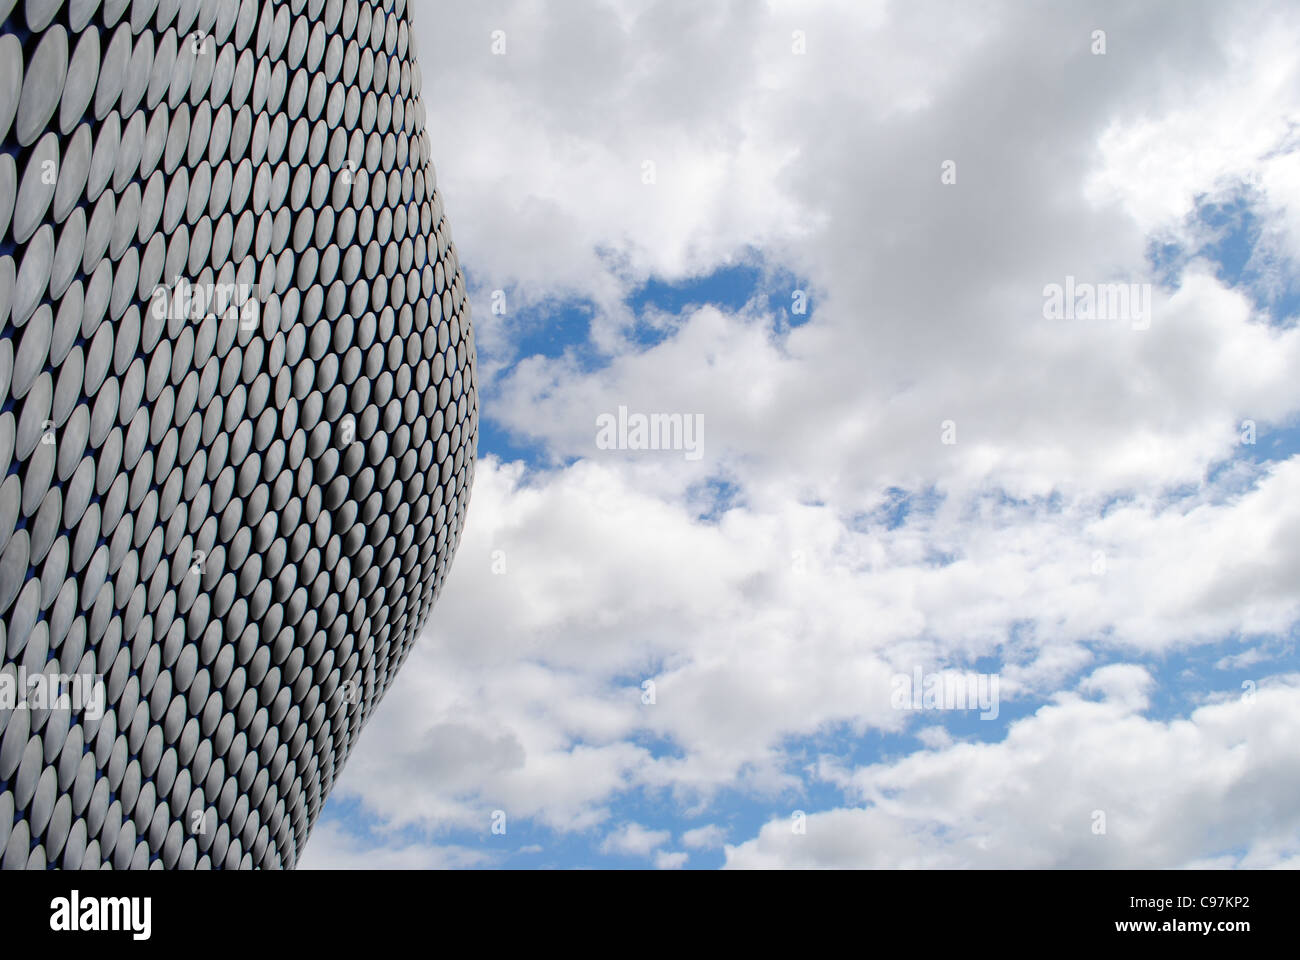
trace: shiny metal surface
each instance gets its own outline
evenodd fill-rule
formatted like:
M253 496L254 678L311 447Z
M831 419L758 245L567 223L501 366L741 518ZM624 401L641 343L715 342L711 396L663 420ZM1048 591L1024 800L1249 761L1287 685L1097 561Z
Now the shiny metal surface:
M83 118L91 103L96 89L100 66L100 36L98 30L89 30L80 35L70 61L62 95L59 114L59 128L64 135L69 134Z
M18 145L27 146L47 131L46 127L59 103L67 75L69 58L68 32L61 26L57 25L45 31L25 67L14 126L14 132Z
M413 104L421 91L409 53L406 4L382 11L356 0L22 0L33 38L0 35L0 243L0 367L0 669L89 669L105 690L105 711L17 711L0 717L0 867L292 867L357 730L375 708L433 605L458 543L472 481L477 428L472 322Z

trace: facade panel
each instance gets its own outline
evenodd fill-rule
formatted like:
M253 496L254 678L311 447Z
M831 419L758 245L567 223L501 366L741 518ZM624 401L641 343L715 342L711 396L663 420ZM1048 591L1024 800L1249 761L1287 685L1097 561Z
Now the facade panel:
M410 10L406 0L0 0L0 624L0 864L5 868L292 868L346 756L424 625L455 552L469 498L478 432L474 340L465 288L430 160Z

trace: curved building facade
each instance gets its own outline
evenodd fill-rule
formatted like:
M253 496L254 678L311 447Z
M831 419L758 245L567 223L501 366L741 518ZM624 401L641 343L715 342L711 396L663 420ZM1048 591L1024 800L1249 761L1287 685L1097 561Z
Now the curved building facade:
M417 638L452 561L469 499L477 435L474 343L464 285L430 161L409 0L0 0L0 573L0 864L5 868L292 868L351 747Z

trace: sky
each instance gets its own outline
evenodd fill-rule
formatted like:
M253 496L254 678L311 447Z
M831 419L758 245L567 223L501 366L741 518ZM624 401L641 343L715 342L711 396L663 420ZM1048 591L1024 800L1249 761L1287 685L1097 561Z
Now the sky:
M340 774L301 860L302 868L1300 867L1300 497L1300 9L1291 3L1155 0L1133 3L510 0L419 2L412 9L434 165L472 300L482 418L473 498L454 566L422 636ZM624 415L675 414L698 430L671 450L601 441L600 422ZM996 710L895 695L916 677L982 678ZM1053 291L1086 289L1107 309L1052 311Z

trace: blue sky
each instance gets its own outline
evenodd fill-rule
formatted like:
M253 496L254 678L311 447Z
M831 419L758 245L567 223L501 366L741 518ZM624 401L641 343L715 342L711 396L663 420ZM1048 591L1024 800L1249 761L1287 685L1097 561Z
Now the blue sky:
M616 796L608 808L611 823L635 823L674 835L708 824L724 825L731 836L752 836L767 822L796 810L827 810L853 800L837 787L809 776L806 767L826 755L857 766L885 762L926 748L916 735L920 726L940 726L956 741L988 742L1004 739L1009 725L1032 714L1048 700L1038 695L1005 703L996 721L981 720L975 711L938 712L922 716L903 733L857 732L844 723L810 736L789 739L782 747L790 759L787 772L801 784L775 797L758 798L740 785L713 796L708 810L692 816L666 791L636 787ZM757 266L739 264L674 283L652 278L628 296L627 307L638 320L631 332L632 349L651 348L671 335L671 328L645 322L649 310L678 318L706 304L736 312L755 300L766 305L777 333L816 319L812 307L804 318L782 310L784 291L802 286L788 275L773 279ZM1254 666L1225 669L1219 661L1250 646L1265 652L1279 668L1300 669L1300 624L1286 634L1244 637L1238 634L1148 663L1156 684L1147 716L1167 721L1186 717L1212 691L1235 694L1260 671ZM479 830L432 830L438 843L483 852L492 866L535 869L584 867L642 868L645 856L600 848L601 831L560 832L526 820L509 824L505 835ZM1163 263L1195 256L1210 260L1223 283L1246 294L1279 325L1295 324L1300 305L1294 294L1273 298L1260 288L1256 260L1259 235L1248 207L1241 200L1230 205L1201 204L1197 222L1215 237L1195 251L1166 248ZM609 362L590 340L590 320L595 308L590 302L556 302L521 312L514 323L522 331L498 376L505 380L520 360L533 356L577 358L585 371L594 371ZM479 456L522 461L531 472L552 469L541 443L529 437L515 437L496 419L490 385L483 393ZM911 491L894 488L886 491L886 503L860 523L897 529L931 510L941 495L934 489ZM360 839L391 844L394 838L355 798L334 797L327 804L322 818ZM1236 456L1251 460L1285 460L1300 452L1300 430L1292 425L1263 432L1254 447L1242 446ZM701 493L712 503L709 514L696 519L706 523L730 508L745 490L734 482L710 482ZM686 868L710 869L722 866L725 859L720 849L693 849ZM648 735L639 740L656 758L680 754L672 742ZM964 666L971 671L994 673L1001 667L997 657L984 657ZM413 841L428 838L429 831L410 828L398 835ZM476 289L477 301L485 302L491 293ZM1124 657L1111 653L1110 662L1127 662Z
M795 315L787 308L788 290L801 288L789 275L768 278L759 266L741 264L721 268L705 276L670 283L652 277L628 298L627 305L637 320L629 338L635 346L650 348L670 334L645 320L650 310L676 316L704 305L736 311L757 297L769 305L776 332L813 320L814 306L810 301L805 315ZM508 868L567 868L595 865L636 868L644 866L645 857L593 850L594 835L564 833L526 822L508 823L506 835L476 830L437 831L439 843L490 852L493 865ZM499 375L505 379L521 359L537 356L556 358L568 354L578 359L585 370L596 370L608 362L590 341L589 324L595 306L588 301L550 303L521 312L513 321L523 333L509 344L513 355ZM550 465L542 444L512 435L494 415L490 386L482 394L478 456L521 461L531 470L545 470ZM655 830L684 831L713 822L716 818L685 819L671 799L642 788L630 792L610 807L612 820L637 822ZM358 837L391 842L386 830L354 799L342 799L336 794L328 800L321 817ZM754 831L781 808L757 803L742 789L717 801L725 820L739 836ZM847 751L859 758L877 758L886 744L859 740L841 733L825 741L791 746L798 751ZM791 802L813 809L833 803L836 799L824 785L812 784L806 792L791 794ZM702 489L715 510L724 510L740 491L734 484L716 481ZM724 861L720 850L696 850L687 865L692 868L717 868ZM466 270L475 303L490 305L491 291L474 286L472 269ZM672 745L647 739L645 743L655 755L672 754ZM407 839L418 839L423 831L411 830ZM639 693L639 685L629 677L629 688Z
M424 638L368 726L313 835L304 866L652 867L915 866L1300 866L1289 730L1300 733L1295 483L1300 482L1300 224L1297 220L1300 14L1263 1L1245 18L1214 4L996 6L791 4L718 13L597 0L543 16L521 1L492 0L471 10L437 5L439 64L424 69L434 158L475 311L481 416L475 492L462 545ZM1152 325L1049 320L1040 291L1063 278L1152 283ZM592 418L620 407L701 417L705 456L597 448ZM959 710L894 711L890 679L917 669L998 675L998 719ZM1094 56L1088 39L1101 22L1116 55ZM478 42L496 29L511 38L505 57ZM1243 420L1256 422L1256 443L1240 443ZM656 703L642 703L642 680L656 681ZM791 312L794 290L807 292L807 312Z

